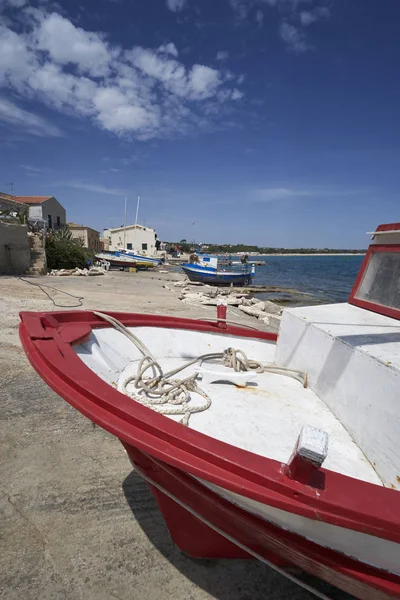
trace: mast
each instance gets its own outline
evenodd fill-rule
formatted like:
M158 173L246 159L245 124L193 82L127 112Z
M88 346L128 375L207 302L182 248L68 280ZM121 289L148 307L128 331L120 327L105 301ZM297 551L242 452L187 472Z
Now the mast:
M124 235L123 237L124 241L123 246L124 248L122 249L126 250L126 229L127 211L127 198L125 195L125 201L124 220Z
M138 220L139 209L140 201L140 197L138 194L136 211L135 224L133 242L133 249L134 253L136 251L135 247L136 241L136 235Z

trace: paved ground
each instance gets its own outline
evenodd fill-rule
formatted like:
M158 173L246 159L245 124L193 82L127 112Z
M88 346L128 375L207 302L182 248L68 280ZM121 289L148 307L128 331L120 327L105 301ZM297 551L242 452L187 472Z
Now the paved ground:
M87 420L47 387L31 368L19 344L17 332L18 310L48 310L53 306L40 290L13 278L1 277L0 282L0 417L0 597L9 600L91 599L150 600L156 599L199 600L214 598L221 600L309 600L313 597L257 561L197 561L184 556L171 542L162 518L146 486L132 470L124 449L117 440ZM84 306L102 309L110 308L110 303L120 309L194 316L200 311L177 301L176 294L167 290L148 273L139 276L117 273L103 278L36 278L34 282L43 282L85 297ZM59 301L74 304L73 298L57 295ZM344 595L330 590L331 597L343 599Z

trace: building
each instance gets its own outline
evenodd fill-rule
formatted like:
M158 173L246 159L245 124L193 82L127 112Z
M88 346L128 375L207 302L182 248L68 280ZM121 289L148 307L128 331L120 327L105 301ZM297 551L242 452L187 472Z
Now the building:
M97 252L101 249L100 236L99 232L89 227L77 224L72 222L68 223L68 227L71 232L73 238L82 240L83 246Z
M0 194L0 196L29 206L29 220L44 220L49 229L58 229L66 225L66 212L64 207L58 202L54 196L13 196L5 194Z
M156 252L156 248L155 244L157 237L155 230L152 228L139 225L129 225L129 226L105 230L102 237L106 246L108 243L108 249L112 251L125 249L149 256L153 256Z

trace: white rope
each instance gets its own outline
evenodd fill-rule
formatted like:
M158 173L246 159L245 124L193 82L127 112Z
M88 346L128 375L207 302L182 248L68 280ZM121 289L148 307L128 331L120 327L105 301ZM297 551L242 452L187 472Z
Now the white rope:
M199 372L182 379L170 379L193 364L214 360L221 360L226 367L231 368L236 372L255 370L257 373L271 372L292 377L301 382L305 388L307 384L307 375L302 372L273 365L265 365L257 361L249 359L241 349L228 348L222 352L201 355L166 373L163 372L162 367L145 344L117 319L101 312L93 311L96 316L108 322L118 331L131 340L143 355L138 367L136 374L129 374L119 383L123 393L144 405L163 415L182 415L181 423L187 426L190 418L191 414L207 410L211 405L211 399L196 383ZM200 404L190 404L191 397L190 392L199 394L205 400ZM127 388L132 382L134 390ZM152 376L146 374L151 368Z

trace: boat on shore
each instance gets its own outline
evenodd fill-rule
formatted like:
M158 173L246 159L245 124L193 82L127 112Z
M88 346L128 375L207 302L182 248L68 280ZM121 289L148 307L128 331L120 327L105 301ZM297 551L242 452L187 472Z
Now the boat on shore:
M160 258L149 256L139 254L129 250L122 250L118 252L121 254L119 255L123 255L128 257L134 260L139 264L140 263L149 263L153 266L159 266L162 264L162 260Z
M378 226L347 303L285 309L278 335L230 323L223 306L219 306L216 320L211 321L143 314L86 311L21 312L20 339L31 364L51 388L92 421L119 438L139 475L147 482L164 517L173 541L187 554L201 558L257 558L321 598L328 598L292 573L294 567L322 579L361 600L387 600L400 597L400 294L400 223Z
M239 268L226 268L220 265L218 257L198 254L190 256L190 262L182 264L181 268L191 281L206 283L213 285L228 285L245 286L251 284L253 275L255 272L255 266L247 264L241 264Z
M101 263L109 264L109 268L113 268L124 269L135 268L139 270L146 270L155 266L154 262L150 260L140 260L130 255L117 251L114 252L110 251L105 251L96 253L95 258Z

